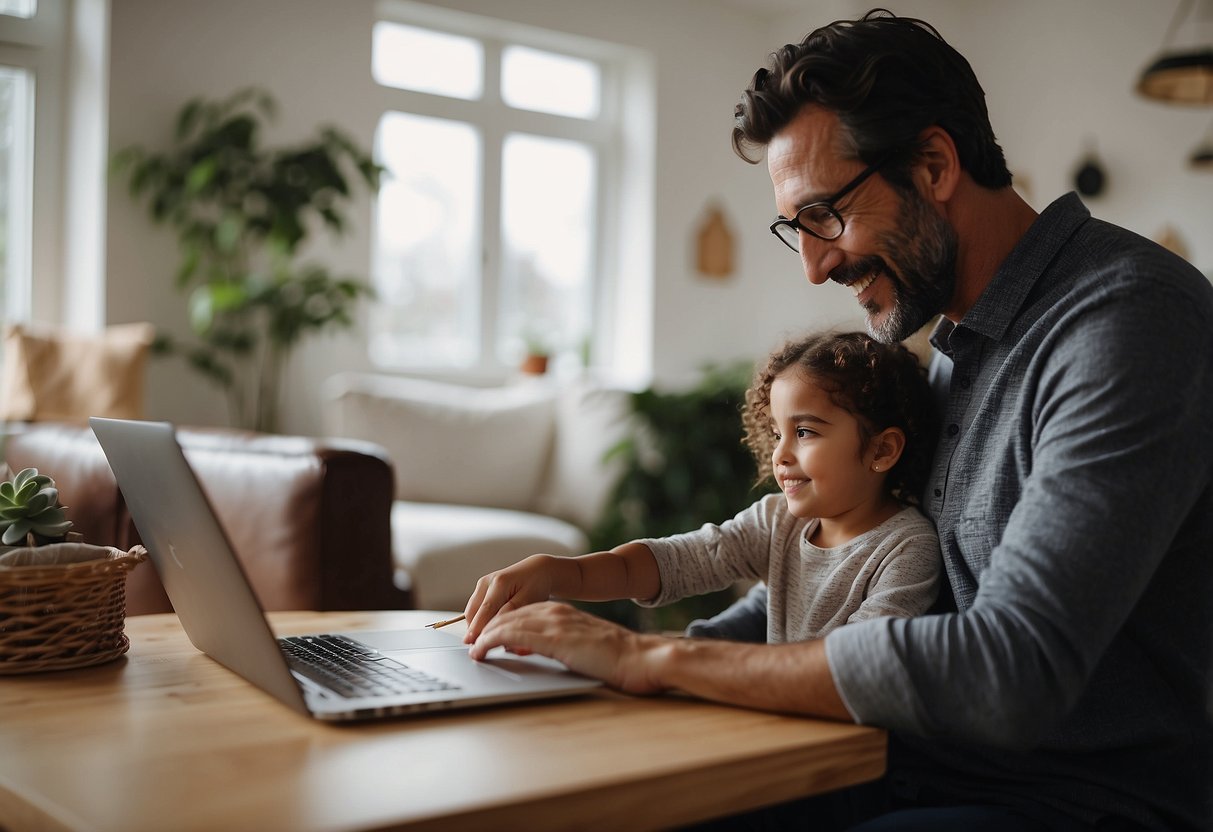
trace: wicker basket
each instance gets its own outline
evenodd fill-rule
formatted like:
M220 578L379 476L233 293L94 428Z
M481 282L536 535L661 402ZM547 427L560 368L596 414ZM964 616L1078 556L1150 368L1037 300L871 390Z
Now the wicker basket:
M115 548L76 543L60 543L41 547L12 549L0 556L0 675L66 669L97 664L115 659L127 651L130 643L124 633L126 574L148 556L142 545L125 552Z

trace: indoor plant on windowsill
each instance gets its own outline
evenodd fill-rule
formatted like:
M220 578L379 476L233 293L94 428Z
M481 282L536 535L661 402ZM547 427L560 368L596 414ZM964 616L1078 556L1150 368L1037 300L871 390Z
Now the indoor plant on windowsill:
M548 369L552 351L551 346L543 335L532 332L524 334L523 339L525 351L520 367L521 372L531 375L544 375Z
M0 484L0 540L6 547L0 550L0 675L88 666L116 658L128 650L129 643L124 633L126 573L147 557L142 545L125 552L112 547L84 544L72 530L53 479L30 467Z

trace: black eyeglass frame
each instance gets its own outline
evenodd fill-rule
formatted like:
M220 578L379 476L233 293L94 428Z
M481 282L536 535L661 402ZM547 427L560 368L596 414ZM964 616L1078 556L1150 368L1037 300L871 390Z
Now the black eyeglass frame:
M854 190L891 160L892 155L887 155L867 167L838 191L825 199L810 203L800 208L792 218L786 218L781 215L770 226L770 232L789 248L799 254L799 232L803 231L819 239L828 241L836 239L844 233L846 224L841 214L833 204ZM831 236L827 236L800 223L800 216L809 209L823 209L829 213L837 223L839 231ZM796 234L791 240L780 234L780 227L787 227Z

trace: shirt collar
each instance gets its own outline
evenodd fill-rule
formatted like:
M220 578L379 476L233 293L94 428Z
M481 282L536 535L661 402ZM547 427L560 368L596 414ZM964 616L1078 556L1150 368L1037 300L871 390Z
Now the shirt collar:
M974 305L956 326L943 317L931 334L931 343L946 353L946 345L955 326L963 327L993 340L1000 339L1018 314L1030 291L1070 237L1091 215L1076 193L1071 192L1055 200L1037 218L1004 261Z

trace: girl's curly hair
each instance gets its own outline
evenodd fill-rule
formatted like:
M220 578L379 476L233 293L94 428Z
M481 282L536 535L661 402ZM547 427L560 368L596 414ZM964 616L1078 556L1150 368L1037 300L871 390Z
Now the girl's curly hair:
M828 393L832 402L855 416L859 424L861 448L865 448L874 435L892 426L902 429L907 441L899 461L890 469L885 482L887 492L904 504L917 504L926 483L937 432L935 405L924 371L913 354L903 346L883 344L862 332L816 334L785 344L770 355L765 365L756 372L743 405L744 444L755 457L761 483L773 478L772 453L775 442L770 423L770 394L773 381L794 367Z

